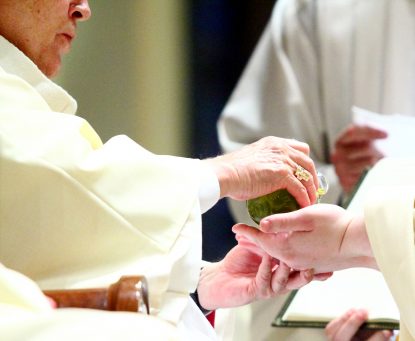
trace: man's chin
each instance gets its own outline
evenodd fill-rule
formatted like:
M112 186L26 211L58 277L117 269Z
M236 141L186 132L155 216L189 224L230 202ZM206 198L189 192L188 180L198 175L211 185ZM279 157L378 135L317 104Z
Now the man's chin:
M54 62L50 62L44 65L43 67L39 67L42 72L49 78L53 78L53 77L57 76L61 68L61 59L59 56Z

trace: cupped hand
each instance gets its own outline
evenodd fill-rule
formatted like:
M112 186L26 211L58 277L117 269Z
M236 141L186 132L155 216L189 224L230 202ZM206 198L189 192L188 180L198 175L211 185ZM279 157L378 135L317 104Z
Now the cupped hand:
M297 270L314 269L316 273L324 273L355 266L366 266L375 267L374 259L372 255L363 220L350 214L339 206L326 204L317 204L292 212L272 215L261 220L259 229L242 224L234 224L233 231L238 235L242 235L249 239L260 247L267 253L285 263L290 267Z
M221 197L230 197L237 200L243 200L255 198L272 192L278 189L285 188L294 196L302 208L316 201L316 190L318 186L318 181L315 166L309 155L309 145L295 140L275 137L265 137L236 151L206 160L213 168L218 177L221 190ZM308 181L298 180L294 174L299 164L312 175Z
M387 137L387 133L379 129L367 126L361 126L352 124L342 131L336 141L333 153L331 155L331 161L334 166L341 185L343 189L346 193L350 193L358 181L364 170L372 166L384 156L375 146L374 142L378 139L383 139Z
M303 286L308 283L314 278L313 271L309 270L299 271L293 271L286 265L277 261L262 251L259 247L247 240L245 246L238 245L229 252L222 261L210 264L203 269L199 280L198 289L199 302L206 309L212 310L219 308L234 307L243 305L259 299L271 298L289 291Z

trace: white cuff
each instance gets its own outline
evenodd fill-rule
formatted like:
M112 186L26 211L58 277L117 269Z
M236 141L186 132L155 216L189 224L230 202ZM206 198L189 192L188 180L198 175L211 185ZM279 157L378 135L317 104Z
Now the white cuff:
M214 171L207 165L203 165L201 168L200 181L199 193L199 197L201 212L204 213L206 212L216 204L220 198L220 188L218 179Z

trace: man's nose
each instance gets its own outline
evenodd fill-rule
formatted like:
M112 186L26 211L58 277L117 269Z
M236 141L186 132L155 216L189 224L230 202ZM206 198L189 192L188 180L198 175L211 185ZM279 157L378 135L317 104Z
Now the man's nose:
M88 0L80 0L76 1L73 1L70 5L69 14L71 18L81 21L85 21L89 19L91 15L91 10L89 6Z

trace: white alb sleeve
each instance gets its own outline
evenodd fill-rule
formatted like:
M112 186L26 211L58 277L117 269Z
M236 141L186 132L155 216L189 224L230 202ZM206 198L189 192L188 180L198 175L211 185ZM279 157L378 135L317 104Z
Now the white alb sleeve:
M209 167L209 166L205 165L201 168L199 194L198 192L199 197L201 212L204 213L206 212L216 204L220 198L220 188L218 179L214 171Z

